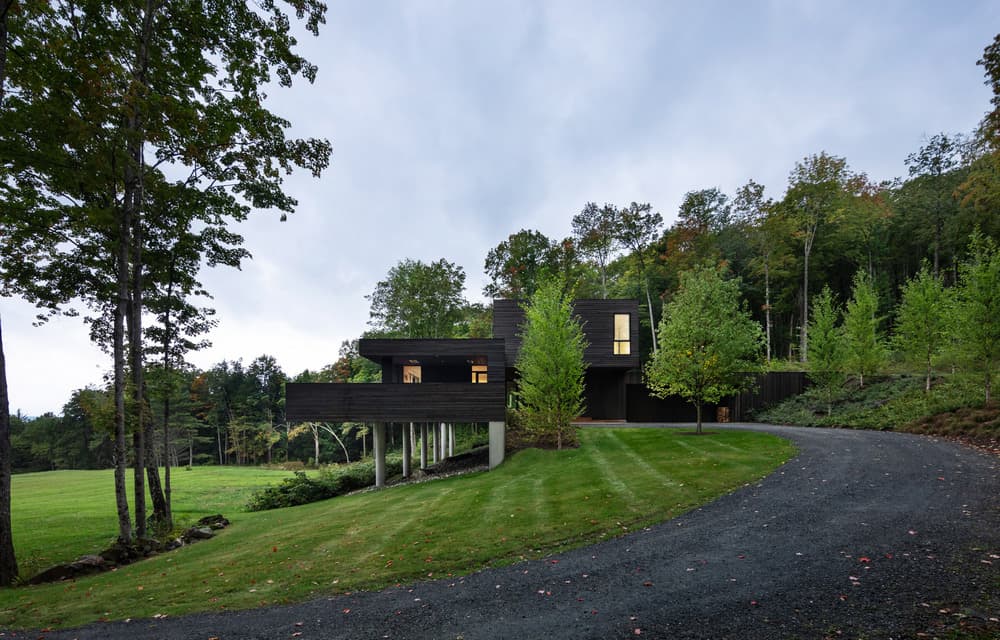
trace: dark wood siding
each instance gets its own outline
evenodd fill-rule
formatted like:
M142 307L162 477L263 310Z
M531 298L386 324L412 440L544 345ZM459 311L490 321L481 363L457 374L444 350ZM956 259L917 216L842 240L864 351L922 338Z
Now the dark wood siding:
M703 405L702 421L710 422L715 421L718 407L729 407L730 421L741 421L754 419L754 413L804 391L810 385L804 372L770 372L758 376L754 388L737 395L725 398L718 404ZM693 422L696 418L696 410L693 404L677 395L662 399L651 396L646 386L642 384L627 384L627 421L632 422Z
M505 361L505 347L503 339L361 339L359 343L359 354L383 366L383 383L401 383L401 368L405 361L414 360L427 369L423 374L426 382L460 381L465 382L471 381L471 365L466 370L467 360L479 356L487 358L488 380L499 382L504 381Z
M505 383L474 384L469 383L378 384L292 383L286 384L286 416L289 421L367 422L425 422L429 421L470 422L505 421Z
M574 312L581 322L588 345L583 358L592 367L635 368L640 367L638 338L639 326L638 312L639 308L638 301L633 299L582 299L573 301ZM509 364L514 364L521 345L521 326L524 321L524 313L521 307L521 301L509 300L494 300L493 331L494 336L505 340L506 359ZM614 314L626 313L630 315L630 336L631 346L629 355L615 355L613 348Z

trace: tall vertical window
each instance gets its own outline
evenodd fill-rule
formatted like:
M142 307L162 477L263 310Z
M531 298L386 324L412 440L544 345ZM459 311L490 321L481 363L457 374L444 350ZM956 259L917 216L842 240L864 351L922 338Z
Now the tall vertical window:
M630 355L630 314L614 314L613 355Z
M421 366L417 365L403 365L403 383L421 383Z

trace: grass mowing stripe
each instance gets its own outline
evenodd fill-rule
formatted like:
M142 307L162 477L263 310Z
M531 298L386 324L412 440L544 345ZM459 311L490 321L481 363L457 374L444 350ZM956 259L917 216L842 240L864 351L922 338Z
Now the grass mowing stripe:
M224 609L230 610L296 601L322 594L378 588L397 583L468 572L595 541L681 513L764 475L793 454L792 445L772 436L753 433L732 442L747 447L745 454L712 448L692 454L686 441L697 440L666 430L622 430L611 435L583 429L580 449L561 451L521 450L491 472L347 496L304 506L259 513L239 513L243 500L221 509L234 523L216 538L112 572L61 584L0 590L0 629L74 626L102 618L114 619ZM99 498L75 501L91 531L55 530L62 535L60 553L77 556L79 536L104 536L114 525L113 494L102 477ZM664 487L611 438L617 439L652 468L679 481L679 486ZM29 494L14 492L13 518L39 515ZM197 503L197 497L177 495L176 500ZM54 499L53 510L64 507Z
M679 485L679 483L667 474L659 471L650 464L631 446L624 441L618 434L614 434L615 437L611 438L611 442L627 456L629 462L645 472L650 476L656 479L661 485L666 487Z
M614 465L607 458L602 451L600 445L589 447L588 452L595 461L600 474L600 478L605 482L610 490L626 499L630 505L637 503L637 498L635 494L626 484L616 470ZM600 444L606 444L608 438L605 437Z

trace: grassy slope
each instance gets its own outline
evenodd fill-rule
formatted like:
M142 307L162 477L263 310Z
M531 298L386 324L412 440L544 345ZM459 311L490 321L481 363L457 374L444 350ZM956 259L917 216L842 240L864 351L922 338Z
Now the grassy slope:
M790 443L769 435L731 431L704 437L684 436L673 430L582 430L580 449L563 451L524 450L493 471L349 496L304 506L259 513L236 513L235 504L221 509L234 523L217 538L105 574L73 582L0 591L0 627L72 626L93 620L183 613L208 609L235 609L303 599L318 594L377 588L396 583L467 572L558 551L673 517L768 473L795 453ZM15 491L15 513L25 507ZM113 523L113 513L105 508L103 518Z
M951 375L936 377L929 394L924 393L924 378L911 376L887 376L874 379L861 390L853 380L844 384L834 396L832 415L827 415L826 399L813 388L759 414L756 418L762 422L808 426L893 430L932 435L954 437L995 452L1000 452L1000 406L983 407L984 394L981 381L970 376Z

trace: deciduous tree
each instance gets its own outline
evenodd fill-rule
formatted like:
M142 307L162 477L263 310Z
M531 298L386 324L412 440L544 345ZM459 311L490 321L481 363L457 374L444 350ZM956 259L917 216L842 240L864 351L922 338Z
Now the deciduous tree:
M384 335L413 338L454 338L463 319L466 302L463 296L465 277L463 268L443 259L427 264L419 260L405 259L390 269L386 279L378 282L373 293L366 297L371 305L369 324Z
M617 231L618 217L617 209L611 203L599 208L594 202L589 202L583 208L572 220L572 226L574 235L577 240L580 252L594 261L601 276L601 292L603 300L608 298L607 279L607 268L619 245L619 240Z
M647 270L648 262L646 255L647 251L658 235L663 222L662 216L657 212L653 212L650 203L640 204L633 202L618 212L618 230L620 242L632 251L639 264L639 276L646 294L653 350L655 354L658 348L652 301Z
M704 265L681 274L680 288L665 307L659 326L660 349L646 366L645 375L647 384L654 395L661 398L677 394L696 405L697 432L702 434L702 408L704 404L716 402L745 388L753 381L753 374L762 370L764 338L760 325L750 317L745 302L741 302L738 280L725 278L721 269L713 265Z
M489 251L485 261L484 269L491 282L484 287L484 295L490 298L530 299L545 278L553 276L556 271L554 246L550 239L538 231L521 229Z

